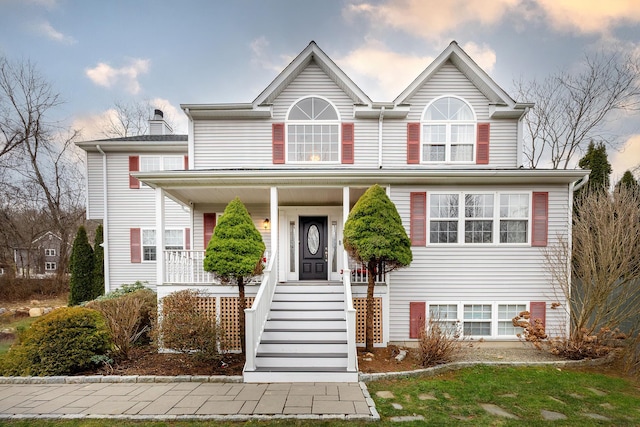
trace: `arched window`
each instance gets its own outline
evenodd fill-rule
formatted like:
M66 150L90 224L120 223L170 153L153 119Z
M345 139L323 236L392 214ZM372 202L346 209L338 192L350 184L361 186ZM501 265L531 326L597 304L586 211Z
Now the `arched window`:
M287 156L288 162L339 162L340 134L340 123L337 111L327 100L317 97L309 97L298 101L290 108L287 119Z
M475 157L474 149L476 137L476 119L472 109L464 100L454 97L443 97L433 101L425 110L422 123L422 158L423 162L464 163L473 162Z

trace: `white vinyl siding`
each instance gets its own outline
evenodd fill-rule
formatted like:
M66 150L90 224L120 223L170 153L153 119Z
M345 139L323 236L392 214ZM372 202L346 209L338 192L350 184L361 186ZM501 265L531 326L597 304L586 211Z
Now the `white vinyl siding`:
M103 219L104 212L103 173L103 159L100 153L87 152L87 159L87 219Z
M477 123L490 123L489 166L517 168L517 120L497 120L489 118L489 100L473 84L467 77L450 62L446 62L408 101L410 105L410 111L405 120L385 119L383 134L383 163L385 167L405 167L407 163L407 122L420 122L425 108L431 101L444 95L457 96L469 103L475 112ZM431 162L427 167L444 167ZM469 164L468 168L474 168L479 166Z
M115 289L123 284L129 284L138 281L147 282L154 289L156 285L156 262L131 263L130 252L130 228L155 229L156 225L155 204L155 191L149 188L137 189L129 189L129 156L133 153L108 153L108 171L109 225L108 223L110 289ZM190 228L189 212L171 199L165 198L165 218L166 228ZM182 156L186 154L168 154L164 153L161 155Z
M358 120L354 118L354 101L312 61L274 100L272 108L272 119L246 120L195 120L194 125L194 165L196 169L221 168L249 168L272 167L272 123L285 123L287 112L294 103L304 97L311 96L319 96L331 101L338 111L342 122L354 122L354 167L377 167L378 155L378 119ZM276 166L296 168L300 165L285 165Z
M476 304L510 301L547 301L547 329L558 334L566 315L564 301L553 289L543 265L545 248L533 247L529 245L505 245L501 244L481 245L462 244L458 245L438 244L412 248L413 260L409 267L392 272L390 276L390 341L404 341L409 339L409 302L424 301L428 304L444 304L454 301ZM549 192L549 245L557 244L557 235L567 235L568 214L568 191L566 185L547 185L533 188L526 186L420 187L391 187L391 198L397 208L407 232L409 232L409 210L410 192L427 191L427 198L431 192L460 192L471 191L475 193L490 192L518 193L536 191ZM563 305L554 311L549 309L550 303L556 301Z

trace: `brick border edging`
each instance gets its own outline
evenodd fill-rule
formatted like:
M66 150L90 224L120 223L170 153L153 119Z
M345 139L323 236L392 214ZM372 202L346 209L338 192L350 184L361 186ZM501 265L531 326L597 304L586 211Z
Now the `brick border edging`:
M610 356L596 359L571 360L540 362L494 362L482 361L460 362L453 362L422 369L407 371L379 373L371 373L369 374L359 373L359 382L368 382L385 379L404 377L431 376L470 367L482 365L489 366L511 366L515 367L538 366L554 366L558 367L575 366L598 366L610 362Z

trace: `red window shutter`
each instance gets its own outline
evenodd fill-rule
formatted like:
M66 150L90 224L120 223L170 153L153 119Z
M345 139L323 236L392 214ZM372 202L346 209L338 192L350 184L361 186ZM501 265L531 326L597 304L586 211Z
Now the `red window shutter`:
M129 156L129 172L135 172L139 171L139 156ZM136 189L140 188L140 185L139 180L134 177L130 175L129 178L129 188Z
M184 156L184 170L188 170L189 168L189 158L188 156Z
M548 240L548 192L534 192L532 196L533 201L532 202L533 205L532 210L533 214L532 221L532 246L538 246L542 247L547 246Z
M419 338L421 329L425 328L426 302L410 302L410 325L409 338Z
M476 156L476 164L487 165L489 164L489 154L490 132L490 123L477 123L477 133Z
M426 245L426 192L410 192L410 237L412 246L421 246Z
M204 248L206 249L211 238L213 234L213 231L216 225L216 213L203 213L204 243Z
M184 230L185 236L185 250L190 250L191 248L191 243L190 228L185 228L185 232Z
M141 228L130 228L130 259L131 263L141 263Z
M407 164L420 164L420 123L407 123Z
M354 164L354 123L342 123L342 164Z
M530 324L532 324L536 319L540 319L542 323L542 327L546 329L546 302L530 302Z
M273 164L285 164L285 146L284 123L273 123L272 126L272 152Z

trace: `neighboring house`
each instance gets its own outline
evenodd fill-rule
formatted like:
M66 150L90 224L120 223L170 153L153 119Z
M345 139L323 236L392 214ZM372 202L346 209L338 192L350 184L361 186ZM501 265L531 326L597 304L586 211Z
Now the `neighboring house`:
M32 241L30 245L24 245L14 249L14 261L16 268L16 275L24 277L34 277L58 274L61 257L62 241L61 237L50 231L49 231ZM69 247L64 250L69 251Z
M88 218L104 221L107 291L134 280L147 280L160 297L178 289L197 289L207 296L202 303L231 328L237 288L222 285L201 269L204 250L218 218L228 202L239 195L265 239L267 264L260 286L249 287L247 294L254 305L247 312L245 381L331 381L357 378L356 342L363 342L362 327L366 274L363 268L349 259L342 245L342 229L351 208L368 187L376 183L384 186L398 210L412 242L413 263L394 273L377 275L375 342L379 344L415 342L426 318L431 315L475 339L516 341L518 331L510 320L520 312L529 309L553 335L567 331L567 303L554 290L543 266L544 250L557 244L559 236L569 237L574 183L588 173L581 170L523 170L522 118L532 104L514 102L454 41L393 102L374 102L312 41L253 102L240 104L182 104L189 121L189 136L171 135L158 114L150 136L83 142L78 145L88 152Z

